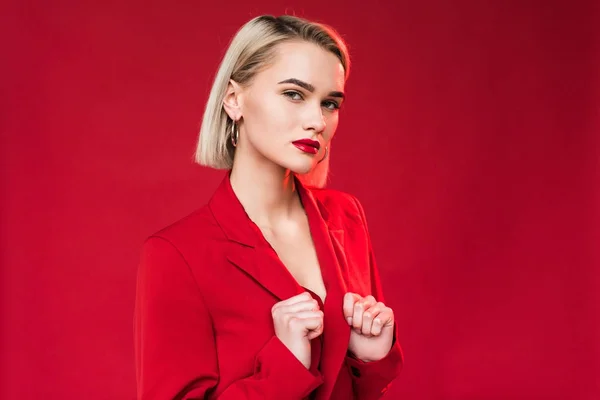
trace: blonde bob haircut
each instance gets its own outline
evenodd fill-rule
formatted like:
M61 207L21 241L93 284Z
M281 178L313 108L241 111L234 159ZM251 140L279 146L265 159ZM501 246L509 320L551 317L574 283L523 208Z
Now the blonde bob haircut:
M232 169L235 148L231 145L230 134L232 121L224 110L223 102L229 82L231 79L242 86L248 86L256 74L270 65L276 56L276 46L282 42L302 40L315 44L337 56L343 66L346 80L349 74L350 61L346 45L337 32L327 25L313 22L297 17L288 15L278 16L262 15L251 20L241 27L232 40L217 71L204 112L195 156L195 160L198 164L218 169ZM326 183L329 166L329 156L318 164L310 173L299 177L305 184L322 188Z

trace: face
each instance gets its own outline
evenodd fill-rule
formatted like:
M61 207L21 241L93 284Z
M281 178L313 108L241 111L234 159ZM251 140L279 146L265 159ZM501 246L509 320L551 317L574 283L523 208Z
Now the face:
M278 45L276 58L274 63L257 74L249 85L242 88L234 83L230 87L226 100L226 108L230 116L234 115L239 120L240 138L236 152L245 152L249 155L262 158L301 175L308 172L325 156L325 148L334 136L338 124L339 108L342 104L345 79L344 70L340 61L335 55L311 43L305 42L286 42ZM228 102L235 105L235 109L227 106Z

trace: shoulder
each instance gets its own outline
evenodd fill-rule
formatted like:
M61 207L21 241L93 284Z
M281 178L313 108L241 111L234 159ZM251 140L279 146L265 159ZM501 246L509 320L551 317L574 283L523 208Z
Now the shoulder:
M339 190L326 188L309 188L310 191L314 197L316 199L328 205L336 203L345 206L350 206L356 203L357 201L356 197L348 193Z
M364 213L362 205L356 196L339 190L324 188L311 188L310 191L320 207L324 207L329 213L352 219L362 223L364 222Z
M149 241L153 239L161 239L169 243L176 248L180 250L192 245L201 247L203 243L207 243L220 236L222 236L222 232L208 206L204 205L191 213L175 221L149 236L146 240Z

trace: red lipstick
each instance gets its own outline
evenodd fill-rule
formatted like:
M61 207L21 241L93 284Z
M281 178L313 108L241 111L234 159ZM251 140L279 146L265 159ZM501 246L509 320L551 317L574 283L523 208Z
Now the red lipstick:
M320 148L320 144L318 141L309 139L302 139L293 142L291 143L295 146L300 150L306 153L315 154L317 154Z

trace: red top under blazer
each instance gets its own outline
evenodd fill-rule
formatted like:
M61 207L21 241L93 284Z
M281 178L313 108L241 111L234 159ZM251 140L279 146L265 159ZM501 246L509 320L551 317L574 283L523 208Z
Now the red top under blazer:
M345 292L354 292L364 296L371 294L379 301L384 301L362 206L353 196L333 190L305 188L297 181L299 195L305 209L327 292L324 304L324 331L319 341L313 339L312 346L320 346L310 370L306 369L275 335L271 312L273 304L305 291L281 262L256 225L250 220L233 191L227 174L208 204L190 215L148 238L144 245L138 275L134 323L137 385L138 399L151 400L182 399L219 399L223 400L264 399L290 400L312 398L321 400L378 399L398 375L402 365L402 352L396 340L386 358L366 364L347 353L350 329L343 315L342 303Z

